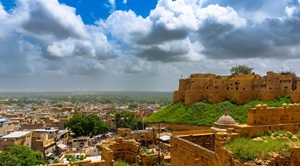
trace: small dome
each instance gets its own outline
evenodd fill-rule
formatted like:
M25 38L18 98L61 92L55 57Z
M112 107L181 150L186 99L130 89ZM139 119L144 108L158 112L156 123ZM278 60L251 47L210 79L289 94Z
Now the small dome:
M238 125L230 115L229 116L227 112L225 112L225 114L219 118L217 122L215 122L213 128L224 129L229 128L233 126Z
M223 114L225 115L221 116L215 124L222 125L236 125L237 124L231 116L227 114Z

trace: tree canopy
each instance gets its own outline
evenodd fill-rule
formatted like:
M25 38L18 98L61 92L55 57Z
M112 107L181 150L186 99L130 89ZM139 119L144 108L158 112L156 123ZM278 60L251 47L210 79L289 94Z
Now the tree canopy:
M38 151L34 151L34 150L26 146L20 145L16 145L11 147L6 148L3 152L0 153L0 166L32 166L36 165L43 164L45 163L42 156L42 153Z
M245 65L237 65L239 66L232 67L230 71L232 77L233 76L234 76L238 74L251 74L253 69L255 69Z
M117 128L122 128L120 127L129 128L133 130L143 129L143 126L146 126L142 120L142 119L136 117L134 112L126 111L120 111L115 113L114 120L115 123Z
M96 115L95 114L85 115L74 114L72 118L65 122L64 126L68 128L77 136L90 136L97 135L103 133L105 133L109 131L110 126L107 124Z

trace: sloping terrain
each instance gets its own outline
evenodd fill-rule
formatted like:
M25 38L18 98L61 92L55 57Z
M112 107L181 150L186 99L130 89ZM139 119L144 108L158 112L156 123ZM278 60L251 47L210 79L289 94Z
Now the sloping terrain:
M279 98L273 101L268 102L264 101L256 100L250 102L242 105L237 105L230 101L226 101L215 104L209 103L205 101L198 102L190 105L186 105L181 102L174 104L170 104L166 106L156 113L147 118L146 121L149 123L171 123L191 125L207 126L211 126L223 115L225 111L228 111L229 115L233 117L237 123L241 124L245 124L247 121L247 115L248 109L253 107L258 104L266 104L270 107L280 107L283 103L287 103L287 104L291 103L290 99L287 97L283 98Z

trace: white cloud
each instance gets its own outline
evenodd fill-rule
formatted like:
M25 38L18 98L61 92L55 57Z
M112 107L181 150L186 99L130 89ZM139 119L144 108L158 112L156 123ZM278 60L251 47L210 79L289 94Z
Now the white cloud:
M294 7L287 7L285 8L287 16L288 17L292 17L293 14L296 8L297 7L292 6Z
M75 46L73 41L72 40L68 40L66 41L62 41L54 42L51 46L50 44L47 48L47 52L48 51L50 55L57 57L71 56L74 52Z
M70 7L63 4L59 4L58 0L19 0L17 7L14 11L14 17L20 19L20 25L23 30L31 35L36 37L52 35L57 38L66 38L72 36L80 38L84 38L89 37L85 29L85 26L81 19L81 17L75 14L75 8Z
M117 57L116 52L109 42L107 38L103 33L100 27L90 26L84 25L80 17L75 14L75 9L63 4L59 4L57 0L18 0L15 8L12 8L8 14L0 3L0 36L1 56L4 60L0 65L3 69L0 74L5 75L12 75L16 74L20 71L25 74L37 75L52 74L77 74L81 74L88 75L88 70L92 74L106 69L106 63L100 62L112 58Z
M112 8L111 11L114 11L116 7L116 5L115 0L108 0L111 7Z
M208 7L200 9L196 11L196 15L200 22L200 24L203 24L204 21L208 19L212 19L213 20L217 23L224 24L230 24L234 25L234 27L238 28L242 27L246 25L246 20L240 17L234 9L230 7L222 7L218 5L209 5Z
M6 11L4 9L2 4L1 3L0 1L0 20L1 20L7 17L8 15Z
M114 38L126 44L126 49L132 49L133 55L145 59L152 61L172 62L177 61L187 61L203 59L204 55L200 52L203 48L202 43L195 38L200 28L206 27L207 21L226 26L231 26L234 28L224 29L224 33L228 33L238 28L243 28L246 24L246 20L240 17L234 9L230 7L222 7L218 5L210 5L202 9L202 1L193 0L189 1L181 0L174 1L170 0L159 0L156 8L151 11L149 16L145 18L138 16L132 11L115 11L109 16L107 20L102 20L98 22L98 25L104 28L106 34L112 34Z
M162 24L169 30L181 28L185 28L189 29L196 30L198 26L197 24L197 20L194 13L193 6L191 6L187 5L185 1L181 0L176 1L168 0L160 0L157 5L157 7L153 10L151 12L149 17L153 22L155 24Z
M129 10L128 12L122 11L116 11L111 14L107 19L108 20L98 22L99 26L103 27L107 32L111 33L114 37L118 39L122 39L125 42L129 42L136 39L149 33L151 29L151 22L149 19L145 19L140 16L137 16L133 11Z
M185 78L191 73L208 72L220 74L228 74L231 67L236 65L243 64L254 67L256 72L263 74L268 70L278 71L278 66L289 67L299 73L297 66L300 51L299 10L299 5L290 4L286 1L275 2L271 1L258 1L252 2L248 1L198 0L159 0L156 6L147 17L142 17L130 10L126 11L115 10L116 4L114 0L105 1L113 10L106 20L100 20L94 25L85 25L80 17L73 8L60 3L56 0L18 0L16 7L8 11L0 4L0 74L5 80L9 76L34 76L52 78L59 76L63 78L68 75L79 76L78 84L85 82L83 78L98 78L99 83L103 83L103 79L115 81L124 79L132 83L131 87L135 88L138 83L144 83L140 78L147 80L153 79L166 81L163 85L170 90L174 90L173 85L177 85L178 79L182 74ZM275 9L281 12L274 15ZM124 5L127 0L123 0Z

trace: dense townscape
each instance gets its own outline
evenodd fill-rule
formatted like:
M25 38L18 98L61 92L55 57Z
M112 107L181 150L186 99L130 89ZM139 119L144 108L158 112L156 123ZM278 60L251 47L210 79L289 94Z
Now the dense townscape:
M40 163L48 164L61 163L67 164L76 163L94 163L104 161L101 155L105 150L100 145L101 141L116 138L118 132L117 128L123 128L128 130L127 137L134 138L136 142L130 142L132 146L140 142L136 152L138 155L142 155L141 144L147 153L150 145L155 149L157 141L157 133L152 129L147 128L144 120L150 115L162 108L163 104L172 100L172 94L163 92L102 92L100 95L99 92L76 92L72 93L29 93L16 93L2 94L0 103L0 151L4 151L0 155L0 165L14 165L13 162L3 158L4 153L8 148L22 145L40 153L39 160L31 161L27 164L32 165L36 165ZM140 139L140 135L148 135L151 134L151 140ZM151 159L148 163L153 161Z

